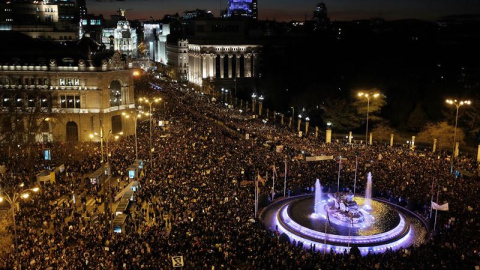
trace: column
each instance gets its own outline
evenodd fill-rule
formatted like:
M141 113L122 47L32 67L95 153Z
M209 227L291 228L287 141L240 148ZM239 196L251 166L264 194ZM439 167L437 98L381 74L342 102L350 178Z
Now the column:
M259 116L263 115L262 114L263 107L262 109L263 106L263 102L261 101L259 101Z
M477 156L477 162L480 163L480 145L478 145Z
M284 123L284 116L282 113L281 118L281 125L285 124ZM479 148L480 150L480 145Z
M207 65L206 67L207 61L206 62L207 55L205 54L201 54L201 71L202 77L203 79L207 78Z
M301 118L298 118L297 131L300 132L301 122Z
M244 54L244 77L250 77L252 76L251 71L251 60L252 54L250 53L246 53L248 54Z
M240 54L236 54L236 76L234 77L239 78L240 78L240 62L241 56Z
M455 145L455 155L454 156L455 158L458 157L459 153L459 142L456 142Z
M393 144L394 134L391 134L390 139L390 147L393 147Z
M252 57L253 59L252 58L253 63L252 70L252 77L257 77L258 61L258 55L257 53L253 53Z
M411 149L413 150L415 146L415 136L412 136L411 145Z
M233 55L229 54L228 57L228 78L232 78L232 61Z
M210 72L209 77L214 78L216 77L216 55L214 54L210 54Z
M291 127L292 123L292 117L290 117L289 123L289 127Z
M306 121L305 132L305 136L307 136L308 132L309 125L309 121Z
M317 125L315 128L315 139L318 139L318 135L319 129Z
M223 79L224 77L224 59L225 55L224 54L220 54L220 78Z
M332 130L331 129L327 129L326 132L326 143L331 143Z
M434 139L432 152L435 152L436 150L437 139Z
M370 133L369 136L369 145L372 145L372 141L373 133Z
M352 133L350 130L349 134L348 139L349 142L347 143L351 144L352 142Z

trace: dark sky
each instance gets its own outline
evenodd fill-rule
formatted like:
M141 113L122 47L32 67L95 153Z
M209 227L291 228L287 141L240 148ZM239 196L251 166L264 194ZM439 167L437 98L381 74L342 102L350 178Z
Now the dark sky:
M444 15L461 14L480 14L480 0L339 0L331 1L325 0L329 16L332 21L339 20L366 19L380 16L388 20L411 18L429 20L435 20ZM226 7L228 0L125 0L121 1L115 0L87 0L88 13L102 14L107 18L112 14L116 14L116 10L120 8L128 10L126 14L128 19L147 19L151 16L155 19L160 19L166 14L181 13L186 10L203 9L212 11L215 16L219 16L219 10ZM303 20L306 15L307 19L311 18L316 4L322 0L258 0L259 19L275 19L279 21Z

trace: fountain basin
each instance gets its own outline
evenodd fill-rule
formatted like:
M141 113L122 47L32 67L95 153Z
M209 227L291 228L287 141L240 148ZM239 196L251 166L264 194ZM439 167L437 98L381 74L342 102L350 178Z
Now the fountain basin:
M314 246L317 250L322 249L343 252L355 244L365 256L368 252L381 252L387 249L397 249L423 242L427 234L427 230L423 223L406 209L396 207L385 202L371 199L372 211L366 211L362 208L365 200L355 196L359 203L359 209L365 220L352 224L334 216L327 200L322 200L323 204L320 211L316 209L313 215L313 195L307 195L285 199L266 208L261 215L266 225L288 235L291 240L301 241L305 244ZM327 219L327 211L329 215L330 223Z

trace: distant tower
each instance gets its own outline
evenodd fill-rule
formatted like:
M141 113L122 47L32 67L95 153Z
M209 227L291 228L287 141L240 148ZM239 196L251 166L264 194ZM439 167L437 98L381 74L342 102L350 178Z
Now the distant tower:
M313 21L314 21L318 28L325 28L329 22L330 21L327 14L327 10L326 5L322 2L320 3L318 3L313 13Z
M79 18L82 19L86 18L87 14L86 0L77 0L77 7L79 14Z
M228 17L243 17L258 18L257 9L257 0L229 0L228 3L226 14L223 16Z
M313 17L315 19L317 19L321 21L327 19L328 19L327 13L327 9L325 4L322 2L320 3L318 3L313 13L314 14Z

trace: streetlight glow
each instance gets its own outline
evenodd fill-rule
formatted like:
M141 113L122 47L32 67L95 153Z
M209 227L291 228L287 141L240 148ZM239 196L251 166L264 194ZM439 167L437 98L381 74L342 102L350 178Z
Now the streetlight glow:
M375 92L376 93L371 92L369 93L359 92L358 95L358 97L363 97L367 99L367 104L366 123L366 127L365 144L367 148L368 146L368 127L369 113L370 99L371 97L376 98L380 95L379 93Z
M24 193L20 196L24 199L27 199L29 197L29 193Z
M456 139L457 128L458 120L459 108L464 105L470 105L472 101L468 100L464 100L458 101L455 99L456 100L447 99L446 102L447 103L451 105L455 105L456 109L456 113L454 131L454 135L453 146L451 162L451 173L453 173L453 168L455 155Z

